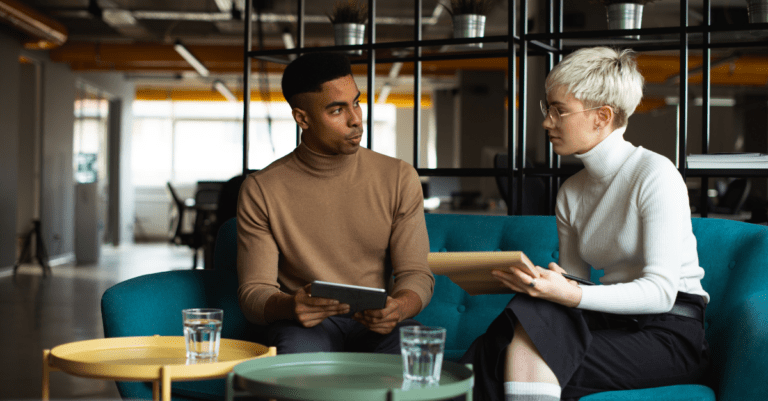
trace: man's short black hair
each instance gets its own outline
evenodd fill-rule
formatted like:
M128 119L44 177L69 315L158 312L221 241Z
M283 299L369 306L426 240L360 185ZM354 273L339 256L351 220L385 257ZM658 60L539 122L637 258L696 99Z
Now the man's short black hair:
M322 84L348 75L352 74L350 62L348 58L342 54L334 53L308 53L297 58L290 63L284 71L281 83L283 95L292 107L296 107L292 99L295 95L310 92L320 92Z

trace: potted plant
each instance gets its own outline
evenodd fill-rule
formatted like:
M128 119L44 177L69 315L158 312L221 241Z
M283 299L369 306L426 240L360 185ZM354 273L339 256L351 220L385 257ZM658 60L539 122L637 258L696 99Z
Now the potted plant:
M326 14L333 25L334 29L335 44L338 46L347 45L359 45L363 44L365 31L365 24L367 20L367 11L365 5L357 0L342 0L336 2L331 14ZM354 50L347 53L350 54L362 54L362 50Z
M748 7L749 23L764 23L768 22L768 0L747 0Z
M450 0L450 7L441 3L446 9L452 17L453 24L454 38L470 38L483 37L486 18L486 14L494 2L494 0ZM482 43L473 43L468 46L478 47L482 47Z
M599 0L599 3L603 4L606 8L608 28L612 30L619 29L639 29L642 25L642 15L644 5L651 3L658 0ZM639 39L639 35L625 36L625 38L632 39Z

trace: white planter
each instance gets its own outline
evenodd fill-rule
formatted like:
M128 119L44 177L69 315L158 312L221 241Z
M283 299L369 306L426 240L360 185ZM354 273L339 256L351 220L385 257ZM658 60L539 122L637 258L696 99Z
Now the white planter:
M347 45L360 45L364 43L365 28L365 24L349 23L342 23L334 25L335 44L338 46ZM346 52L349 54L353 54L358 55L362 54L362 50L353 50Z
M634 3L619 3L615 4L611 4L606 7L608 25L608 29L612 30L623 29L639 29L642 25L642 19L643 5ZM625 38L632 39L639 39L639 35L633 35L629 36L625 36Z
M764 23L768 22L768 0L747 0L748 5L749 23Z
M471 38L484 37L484 31L486 19L486 16L482 15L469 14L453 15L453 24L454 38ZM482 48L483 43L472 43L466 45L469 46Z

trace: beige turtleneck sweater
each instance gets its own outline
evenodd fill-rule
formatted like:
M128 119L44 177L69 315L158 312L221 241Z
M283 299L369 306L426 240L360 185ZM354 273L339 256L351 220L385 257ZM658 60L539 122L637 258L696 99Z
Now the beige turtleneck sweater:
M250 174L241 186L237 215L238 245L237 261L239 284L238 296L241 308L247 319L258 324L266 324L264 309L269 297L280 291L291 295L308 283L317 280L388 289L390 295L406 289L417 293L424 309L432 297L434 278L427 264L429 244L423 210L423 197L419 178L414 168L405 162L361 148L353 155L326 156L314 152L302 143L290 154L276 161L263 170ZM391 274L394 274L394 286L389 288Z
M589 279L590 266L605 272L600 281L606 285L582 286L582 298L577 308L621 314L665 313L671 309L679 292L701 295L708 301L709 297L700 284L705 271L699 265L696 241L692 228L687 188L681 176L669 159L641 147L636 147L622 138L625 128L618 128L592 150L577 156L584 164L585 168L567 180L558 193L556 210L560 249L559 263L567 272Z

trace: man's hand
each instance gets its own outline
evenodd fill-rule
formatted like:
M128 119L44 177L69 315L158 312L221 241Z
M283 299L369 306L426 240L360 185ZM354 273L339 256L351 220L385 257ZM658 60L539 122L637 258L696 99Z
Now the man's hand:
M347 313L351 310L348 304L341 304L336 300L311 296L311 284L308 284L297 291L293 296L294 304L293 312L297 321L305 327L314 327L328 317Z
M388 297L384 308L377 310L368 310L361 312L357 312L352 318L364 325L370 330L380 334L388 334L396 327L398 323L406 319L413 317L421 311L422 305L420 297L413 290L400 290L392 297Z
M388 334L394 329L399 322L405 319L402 312L403 302L397 299L388 296L386 304L383 309L362 311L354 314L353 319L366 326L370 330L380 334Z

